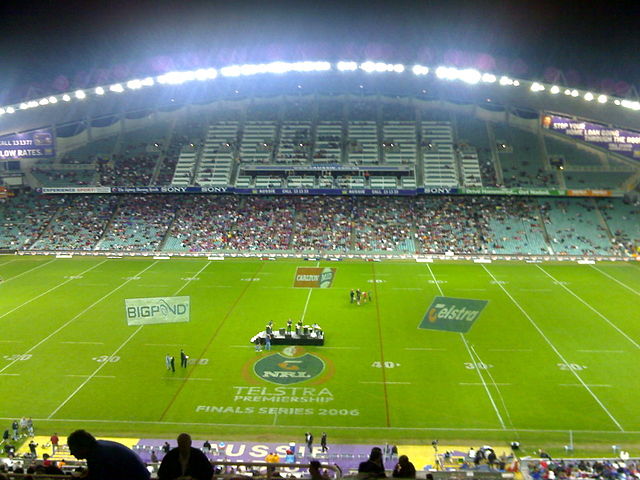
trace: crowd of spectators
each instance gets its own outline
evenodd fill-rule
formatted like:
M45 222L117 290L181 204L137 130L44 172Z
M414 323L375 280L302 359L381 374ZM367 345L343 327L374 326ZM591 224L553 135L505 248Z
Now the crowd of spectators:
M640 477L640 463L636 461L630 461L622 458L618 459L600 460L572 460L568 459L556 460L549 458L545 458L540 460L527 462L527 467L531 480L552 480L591 479L624 480Z
M0 201L0 248L63 249L149 251L163 250L201 252L221 250L343 252L386 252L434 254L490 254L631 255L638 212L623 205L621 199L598 206L592 199L539 200L528 197L433 196L401 197L186 195L116 195L60 196L51 197L24 195Z

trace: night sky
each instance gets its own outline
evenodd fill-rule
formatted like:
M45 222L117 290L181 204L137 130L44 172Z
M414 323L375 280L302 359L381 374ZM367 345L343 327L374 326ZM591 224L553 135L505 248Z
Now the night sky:
M331 1L161 1L136 0L122 1L66 0L52 1L24 0L0 2L0 97L7 99L30 86L55 92L93 82L120 80L171 69L284 59L374 59L409 62L420 61L429 65L444 63L481 67L497 73L507 73L524 78L551 79L555 69L562 70L571 84L611 86L620 81L640 85L640 1L572 1L488 0L335 2Z

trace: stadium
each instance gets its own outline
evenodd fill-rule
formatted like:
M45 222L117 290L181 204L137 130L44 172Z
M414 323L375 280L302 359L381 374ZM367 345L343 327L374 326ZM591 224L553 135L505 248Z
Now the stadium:
M540 449L575 458L611 456L640 446L638 345L640 130L638 101L568 85L547 83L470 68L364 59L319 59L219 65L174 71L26 99L0 107L0 251L1 385L0 416L8 428L15 419L32 418L41 443L81 427L106 437L125 438L144 459L181 431L214 443L213 460L261 461L272 448L284 456L291 441L298 444L302 456L355 469L371 445L395 445L421 468L458 473L470 446L493 445L512 460L514 442L534 458ZM305 452L305 431L314 433L317 445ZM328 433L329 454L318 444L322 432ZM14 442L20 452L28 452L26 437Z

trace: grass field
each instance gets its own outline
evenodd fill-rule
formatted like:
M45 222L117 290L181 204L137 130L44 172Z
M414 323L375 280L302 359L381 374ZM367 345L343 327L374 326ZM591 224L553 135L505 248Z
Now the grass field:
M598 265L501 263L487 265L467 263L333 262L179 259L165 260L2 256L0 260L0 417L7 427L12 419L31 415L39 434L66 433L80 426L101 434L123 434L170 438L184 429L198 436L229 438L300 438L305 430L327 431L333 441L429 441L433 439L511 441L558 447L568 443L570 432L579 448L640 444L640 265L627 263ZM289 318L319 323L327 333L325 346L299 348L291 359L310 352L322 360L325 367L317 377L282 387L259 378L253 372L254 362L273 353L292 353L276 346L272 352L256 352L248 340L271 319L278 328ZM435 295L489 300L486 308L467 335L417 328ZM130 327L125 323L124 298L190 295L191 322ZM330 289L292 288L296 266L337 267L336 279ZM351 287L372 291L374 302L357 305L348 302ZM193 364L184 370L179 367L180 347L190 355ZM175 374L165 369L165 354L178 358Z

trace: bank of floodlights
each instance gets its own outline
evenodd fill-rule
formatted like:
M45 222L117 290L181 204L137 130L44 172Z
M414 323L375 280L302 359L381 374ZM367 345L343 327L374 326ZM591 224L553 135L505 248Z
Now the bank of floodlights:
M401 73L405 71L405 66L401 64L394 64L379 62L366 61L360 64L359 67L361 70L367 73L381 73L388 72Z
M416 76L425 76L432 74L438 79L452 81L460 81L470 85L482 83L491 84L496 83L501 86L520 87L521 81L503 75L499 77L493 74L479 71L472 68L461 69L448 66L440 66L433 70L426 66L417 64L409 66L397 63L388 63L376 61L367 61L361 62L344 60L333 63L326 61L310 61L290 62L278 61L266 63L231 65L220 68L203 68L187 71L172 71L153 77L140 78L105 86L98 86L85 90L81 89L71 92L42 98L38 100L27 100L19 104L0 107L0 115L15 113L18 110L25 110L58 103L59 101L68 102L85 99L89 96L101 96L111 93L123 93L127 90L137 90L158 84L165 85L178 85L195 81L210 81L220 77L235 77L271 74L280 75L292 72L301 73L334 71L343 72L353 72L360 71L367 74L402 73L409 71ZM534 93L546 91L553 96L561 93L574 98L581 96L586 102L609 103L608 95L580 91L568 88L562 89L558 86L529 81L523 83ZM620 99L613 99L612 104L636 111L640 109L640 102Z
M339 61L336 65L337 70L340 71L344 72L355 71L358 69L358 63L353 61Z

